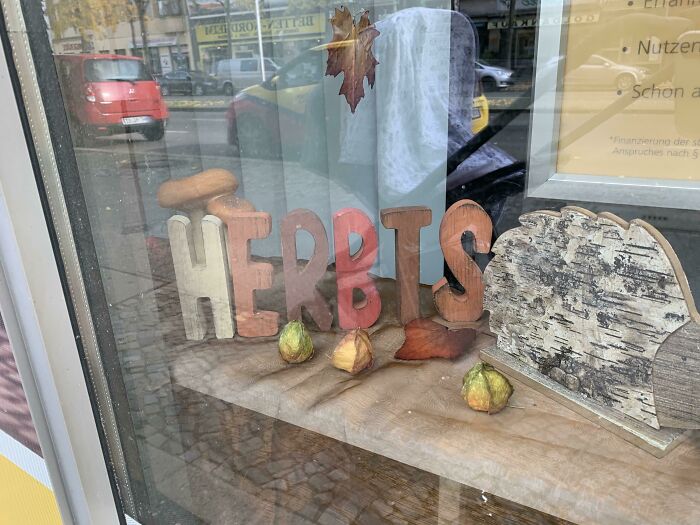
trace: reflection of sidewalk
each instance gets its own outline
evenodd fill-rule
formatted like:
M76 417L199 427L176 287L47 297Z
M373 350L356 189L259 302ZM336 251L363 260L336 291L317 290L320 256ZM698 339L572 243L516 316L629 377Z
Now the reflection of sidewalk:
M41 452L36 433L33 426L28 406L4 326L0 318L0 429L40 456Z
M190 97L176 96L169 96L164 99L170 111L219 111L228 109L232 99L231 97L219 96ZM522 93L518 91L509 90L500 92L486 94L490 108L494 111L506 109L516 109L512 105Z
M164 98L167 106L170 111L189 111L193 110L204 111L218 111L227 109L231 102L232 98L223 96L184 97L180 96L169 96Z

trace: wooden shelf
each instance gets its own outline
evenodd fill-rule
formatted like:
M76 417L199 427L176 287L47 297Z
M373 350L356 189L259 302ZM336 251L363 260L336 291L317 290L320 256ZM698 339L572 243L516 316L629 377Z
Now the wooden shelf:
M439 359L422 362L401 362L393 360L393 353L400 343L402 329L383 324L376 333L377 361L372 369L355 377L333 368L328 356L340 334L312 334L318 351L312 361L299 365L287 365L279 358L275 340L208 341L182 353L171 366L175 382L188 388L328 436L577 523L613 523L620 524L667 523L695 525L700 522L700 437L696 432L663 459L656 458L514 379L515 392L506 410L493 416L470 411L460 396L462 374L477 360L479 350L493 344L493 337L481 333L472 352L457 362Z
M170 367L173 380L184 387L307 429L579 524L652 524L697 525L700 521L700 432L695 432L660 460L513 378L514 390L507 409L493 416L469 410L460 395L462 376L479 358L480 351L494 345L494 338L482 330L470 352L460 360L398 361L392 357L403 341L403 331L396 318L394 281L377 279L383 305L381 318L371 331L377 361L371 369L354 377L331 366L330 354L342 332L312 332L316 353L311 361L298 365L288 365L279 357L276 338L191 341L182 344L180 317L174 314L171 321L178 321L168 335L174 345ZM279 270L272 290L259 293L260 309L279 309L284 302ZM428 288L421 291L422 315L432 315L432 297ZM334 297L334 277L330 271L320 288L325 297Z

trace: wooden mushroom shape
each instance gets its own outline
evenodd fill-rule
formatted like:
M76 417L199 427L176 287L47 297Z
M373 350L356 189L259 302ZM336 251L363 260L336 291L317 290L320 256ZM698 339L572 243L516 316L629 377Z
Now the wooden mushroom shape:
M240 209L246 211L254 211L253 205L248 201L234 195L239 184L235 175L227 170L218 168L213 168L186 178L170 180L162 184L159 189L157 195L158 202L161 207L180 210L187 213L193 226L192 231L195 252L198 260L203 260L204 256L203 241L201 226L201 220L208 212L222 219L227 209Z

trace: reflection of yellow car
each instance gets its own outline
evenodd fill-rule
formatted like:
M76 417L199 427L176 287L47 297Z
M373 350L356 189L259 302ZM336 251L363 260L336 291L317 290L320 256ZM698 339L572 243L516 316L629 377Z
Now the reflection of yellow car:
M325 73L326 63L324 52L330 44L325 44L313 48L303 53L276 72L273 77L262 83L244 89L235 96L227 112L229 143L250 151L240 152L248 156L266 156L281 149L279 129L295 130L291 133L284 133L286 151L299 151L304 139L302 132L307 98L310 93L321 81ZM488 101L478 87L473 100L472 129L475 134L488 125L489 115ZM238 133L247 137L243 144L239 144Z
M487 98L483 93L475 94L473 101L472 124L472 132L476 134L488 125L489 119L489 107Z

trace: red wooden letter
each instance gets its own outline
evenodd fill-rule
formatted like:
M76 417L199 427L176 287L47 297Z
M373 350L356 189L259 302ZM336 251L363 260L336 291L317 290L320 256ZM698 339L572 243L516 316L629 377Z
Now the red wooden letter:
M457 322L467 322L479 320L483 312L483 297L484 289L481 270L471 257L462 248L462 234L468 230L474 235L473 246L475 253L488 253L491 245L492 231L492 223L489 216L480 205L471 200L463 199L452 205L447 211L440 224L440 244L447 264L466 291L461 295L453 291L445 278L440 279L432 288L437 309L441 316L448 321Z
M322 331L330 330L333 318L330 306L320 293L316 286L326 272L328 264L328 241L324 225L316 214L306 209L298 209L291 212L281 220L281 235L283 266L288 320L302 320L302 305L306 308L308 312ZM297 264L296 233L300 228L309 232L314 240L314 251L308 262L303 269L299 269Z
M382 223L386 228L395 229L395 252L398 316L402 325L420 317L419 288L420 260L420 229L431 224L432 220L432 214L429 208L422 206L409 206L381 210L380 214Z
M272 265L268 263L252 262L250 256L250 239L261 239L267 237L271 230L271 217L268 213L260 212L239 212L227 215L226 220L229 241L228 246L231 272L233 284L235 308L239 335L246 337L271 336L277 334L279 313L271 311L256 311L254 291L258 289L269 289L272 285Z
M381 308L381 298L372 280L367 273L373 265L377 257L378 249L377 233L369 217L360 210L352 208L345 208L335 213L333 217L334 235L336 262L336 270L339 325L342 329L368 328L378 319ZM349 236L351 232L359 234L362 239L362 245L354 255L350 255ZM359 304L354 304L353 297L353 289L360 289L364 294L364 298Z

